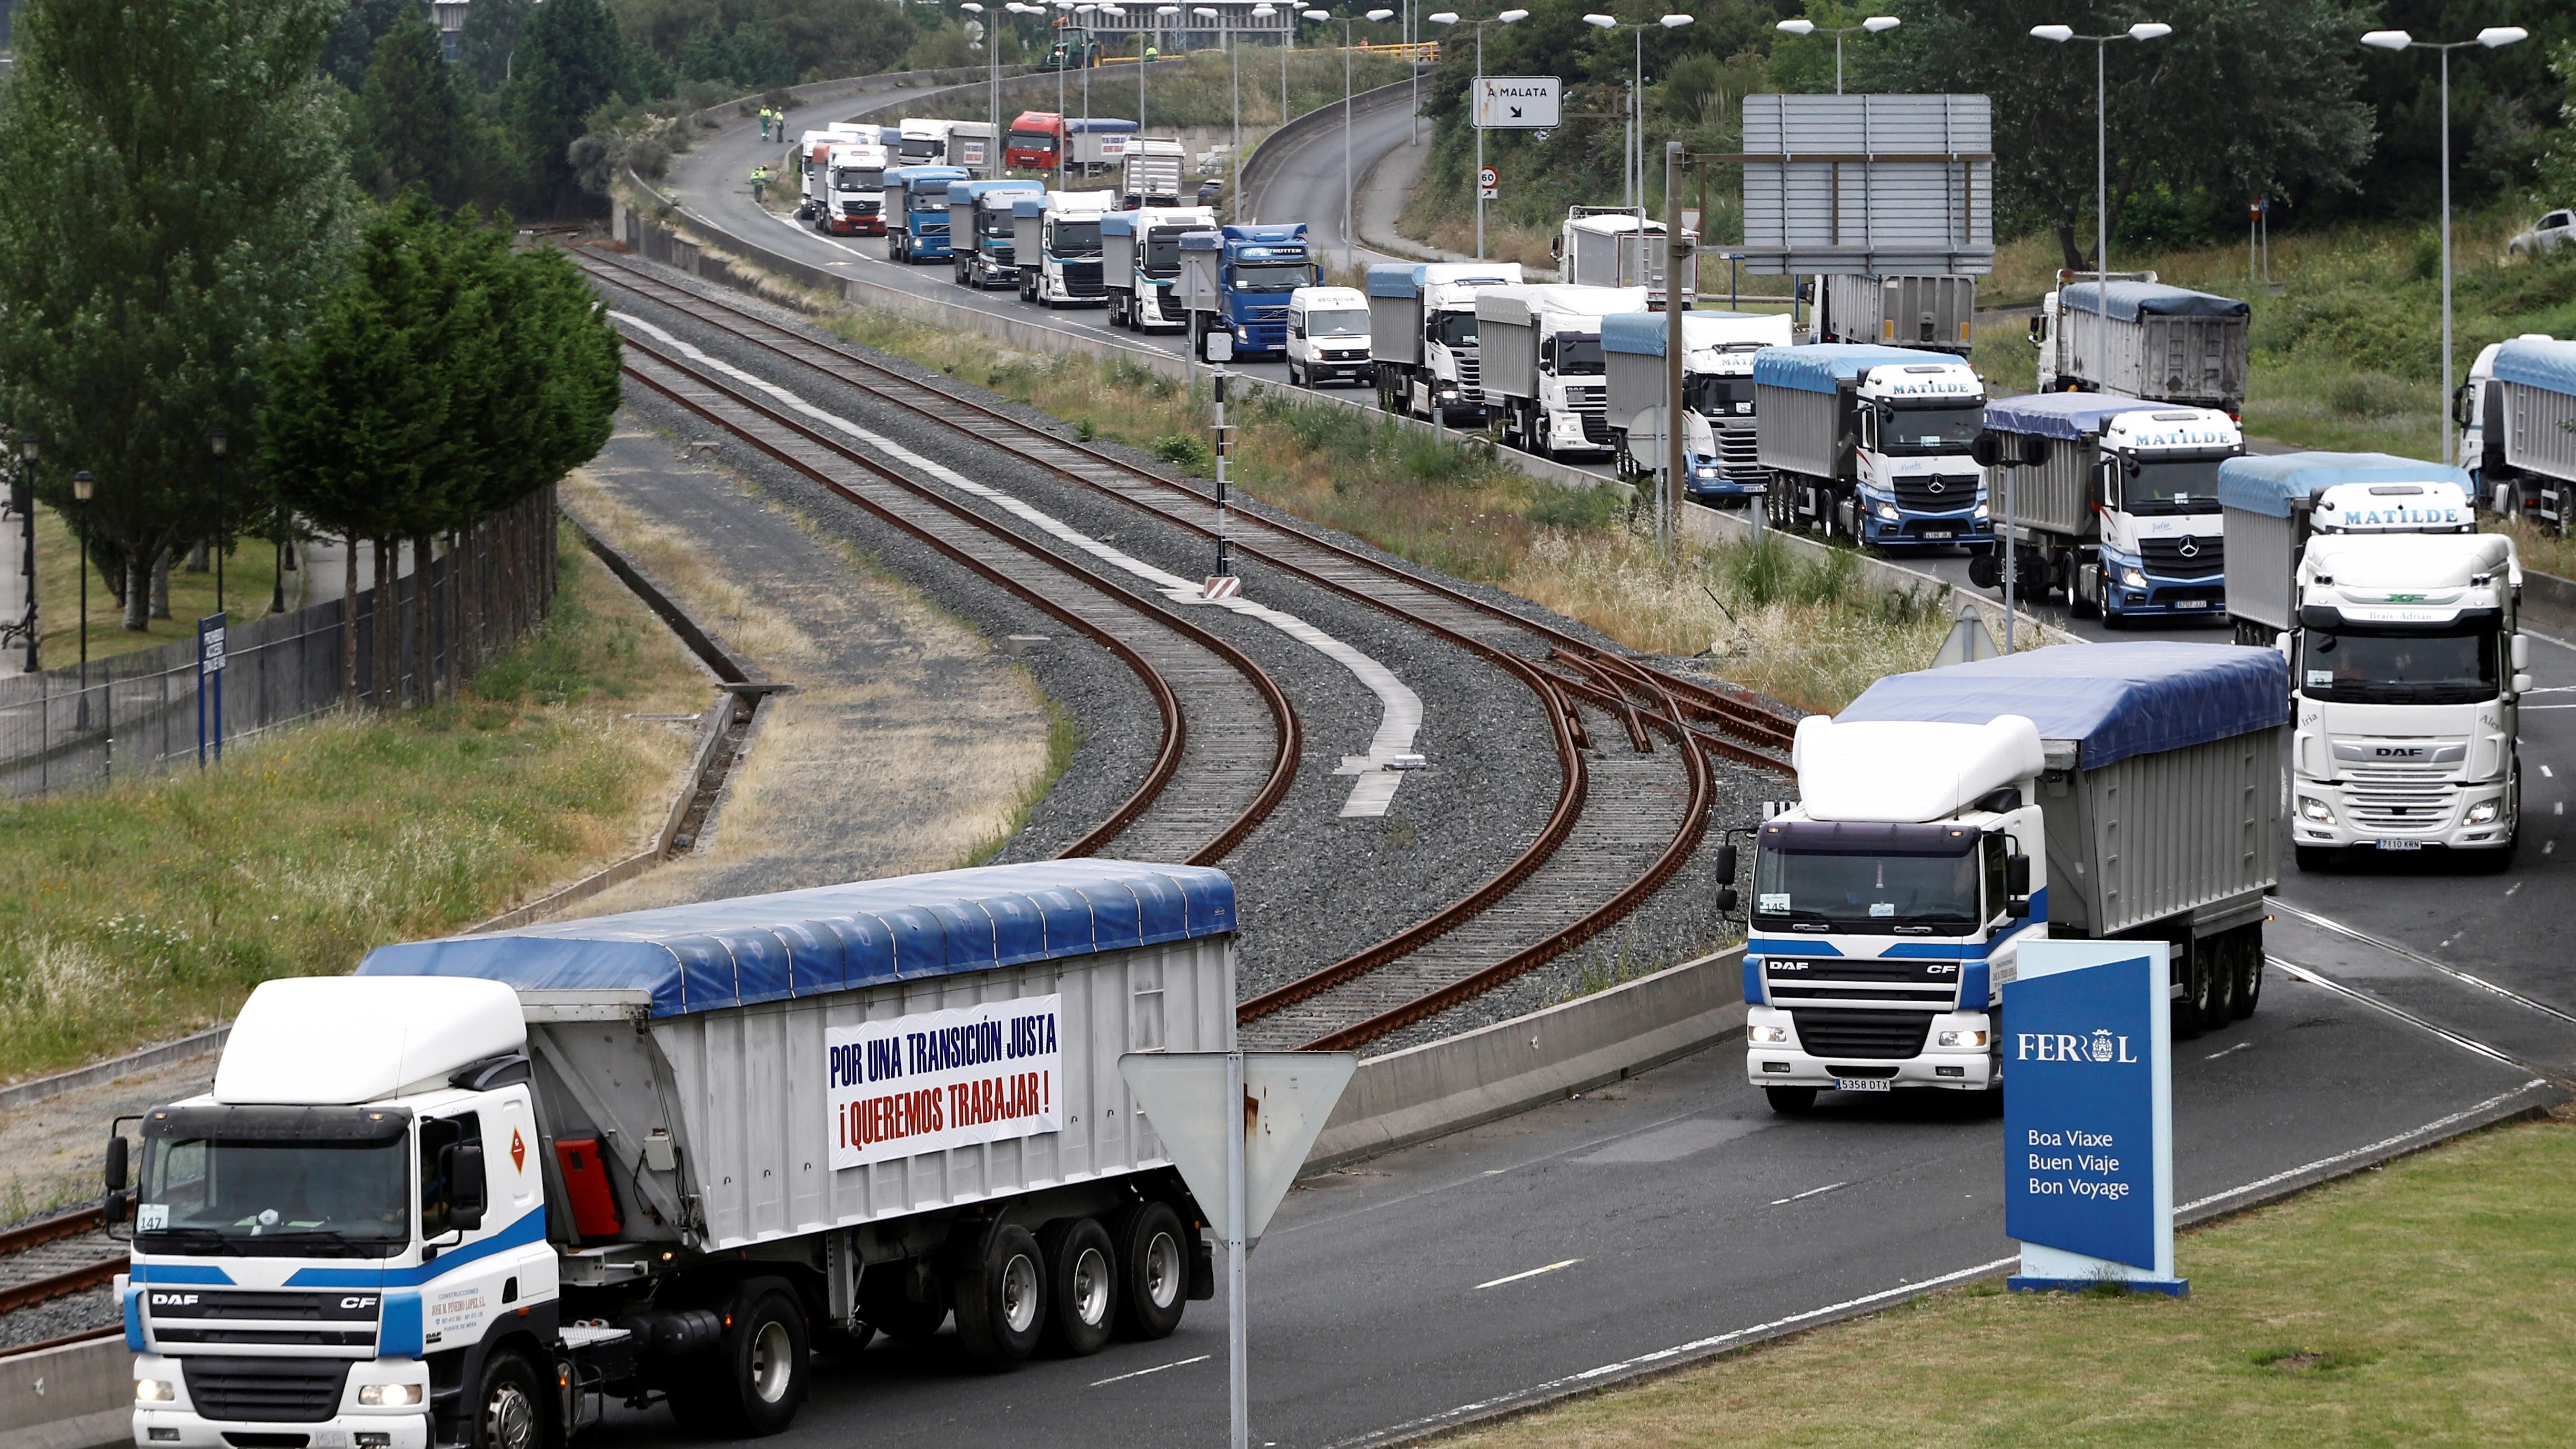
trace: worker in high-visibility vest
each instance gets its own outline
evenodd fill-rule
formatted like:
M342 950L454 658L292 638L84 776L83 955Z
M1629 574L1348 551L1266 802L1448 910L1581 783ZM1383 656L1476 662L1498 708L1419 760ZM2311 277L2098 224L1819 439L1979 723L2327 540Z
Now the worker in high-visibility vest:
M765 203L765 190L772 173L767 165L754 165L751 171L750 180L756 203Z

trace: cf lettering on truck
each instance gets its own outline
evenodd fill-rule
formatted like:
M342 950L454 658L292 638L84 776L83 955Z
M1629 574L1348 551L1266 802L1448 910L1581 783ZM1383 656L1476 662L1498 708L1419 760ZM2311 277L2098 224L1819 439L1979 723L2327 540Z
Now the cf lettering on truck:
M1749 1077L1783 1113L1808 1110L1819 1091L1994 1090L2010 1070L1995 1032L1998 997L2028 939L2152 939L2171 943L2173 1035L2186 1038L2252 1014L2261 988L2263 901L2278 879L2286 673L2278 653L2219 645L2143 643L2049 648L1882 679L1836 717L1801 720L1793 747L1799 804L1758 827L1749 938L1743 962Z
M129 1194L123 1137L108 1152L111 1219L133 1206L131 1270L117 1283L136 1369L135 1443L197 1449L293 1444L379 1449L540 1444L600 1423L607 1404L667 1404L690 1434L730 1438L780 1432L806 1397L814 1340L925 1339L951 1318L968 1353L999 1367L1045 1342L1076 1355L1098 1351L1114 1331L1160 1339L1215 1285L1201 1212L1118 1074L1121 1053L1232 1046L1234 891L1215 869L1090 860L963 870L715 902L374 950L353 977L270 981L243 1006L208 1093L143 1114L141 1178Z

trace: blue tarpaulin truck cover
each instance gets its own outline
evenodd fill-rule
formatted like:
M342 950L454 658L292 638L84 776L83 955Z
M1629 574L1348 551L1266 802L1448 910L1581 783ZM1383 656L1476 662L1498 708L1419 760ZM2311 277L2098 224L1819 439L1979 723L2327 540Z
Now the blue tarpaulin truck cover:
M356 974L460 976L496 980L524 990L640 989L650 993L652 1016L672 1016L853 989L885 982L968 972L1231 933L1237 927L1233 884L1223 872L1208 868L1107 860L1065 860L922 874L599 917L496 933L378 947L367 955Z
M1116 118L1088 118L1073 117L1065 119L1063 123L1068 134L1132 134L1138 131L1139 125L1135 120Z
M2218 497L2222 508L2278 518L2289 517L2294 503L2310 502L2321 488L2350 483L2450 483L2473 495L2475 491L2466 472L2458 467L2378 453L2299 452L2286 454L2237 456L2223 460L2218 472Z
M1370 296L1396 298L1414 298L1420 296L1432 263L1374 263L1367 268L1364 291ZM1452 264L1442 266L1441 281L1445 284L1471 285L1477 283L1516 284L1520 280L1517 264L1499 265L1489 274Z
M1836 392L1840 383L1852 381L1860 372L1878 366L1896 364L1932 365L1956 360L1935 353L1870 344L1824 344L1765 348L1754 354L1753 381L1758 385L1829 394Z
M2106 285L2084 281L2059 288L2061 309L2102 315L2104 308L2096 293L2108 300L2108 315L2116 320L2137 321L2143 316L2244 317L2251 311L2247 302L2168 285L2136 282L2111 282Z
M2042 740L2075 742L2079 769L2098 769L2127 758L2177 749L2282 725L2288 719L2288 664L2277 651L2228 645L2133 643L2058 646L1881 679L1836 717L1837 722L1886 721L1984 724L2006 714L2032 719Z
M2072 441L2103 432L2113 418L2129 412L2173 407L2109 393L2051 392L1988 400L1985 411L1985 426L1990 430Z
M2494 376L2498 381L2537 388L2556 393L2576 395L2576 341L2531 339L2519 339L2501 344L2494 363Z

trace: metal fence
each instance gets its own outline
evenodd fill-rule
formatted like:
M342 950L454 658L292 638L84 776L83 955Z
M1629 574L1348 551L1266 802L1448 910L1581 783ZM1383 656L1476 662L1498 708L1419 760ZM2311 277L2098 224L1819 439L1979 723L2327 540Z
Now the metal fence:
M449 537L447 549L397 578L390 589L370 587L355 594L355 655L345 629L347 603L339 599L229 627L218 674L205 670L199 640L189 640L0 681L0 794L19 798L188 763L344 703L387 711L439 699L540 625L551 602L555 557L553 489L546 489Z

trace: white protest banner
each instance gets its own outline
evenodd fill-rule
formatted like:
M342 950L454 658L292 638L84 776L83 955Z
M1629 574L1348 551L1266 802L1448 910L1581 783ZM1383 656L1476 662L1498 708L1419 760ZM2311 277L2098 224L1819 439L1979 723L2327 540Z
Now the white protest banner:
M1061 996L1049 994L829 1029L826 1033L831 1167L836 1170L962 1146L1060 1131L1062 1124L1062 1058L1059 1037Z

